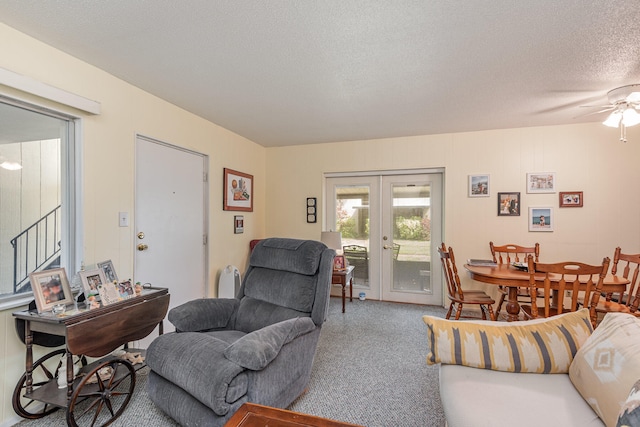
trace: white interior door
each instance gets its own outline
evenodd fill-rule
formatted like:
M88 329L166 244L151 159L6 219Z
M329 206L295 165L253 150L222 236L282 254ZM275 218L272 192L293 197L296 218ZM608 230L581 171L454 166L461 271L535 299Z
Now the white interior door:
M136 140L135 216L135 246L134 274L135 280L155 286L168 288L170 295L170 309L190 300L204 297L207 284L207 232L206 209L208 205L207 174L207 156L139 136ZM145 348L157 334L157 330L136 345ZM172 325L165 320L164 332L173 330Z
M442 239L442 173L388 173L367 175L327 177L326 181L325 212L325 230L334 230L342 232L342 242L347 260L356 267L354 271L354 295L364 291L368 299L424 304L442 305L442 283L439 263L431 263L431 253L437 253L437 245ZM366 259L362 260L358 251L366 253ZM336 295L340 290L331 290Z

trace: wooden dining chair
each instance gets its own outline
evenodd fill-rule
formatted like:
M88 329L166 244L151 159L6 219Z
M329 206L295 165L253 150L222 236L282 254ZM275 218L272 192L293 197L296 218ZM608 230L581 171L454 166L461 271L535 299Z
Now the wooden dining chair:
M457 269L453 250L451 247L447 248L443 242L438 250L442 264L447 285L448 297L450 301L450 305L445 319L450 319L452 313L455 307L455 319L457 320L461 317L468 317L462 316L462 310L464 305L479 305L482 315L482 319L487 320L487 317L494 321L497 319L493 310L493 305L496 301L484 292L479 290L473 290L463 291Z
M624 292L616 293L607 293L604 299L600 300L595 309L597 313L603 315L610 312L620 312L631 313L640 318L640 312L637 310L640 302L640 254L625 254L621 252L621 248L617 247L614 252L614 256L611 268L611 274L615 276L620 276L630 281Z
M530 253L534 258L534 262L538 262L540 247L539 243L535 243L534 247L527 247L514 244L496 245L491 241L489 244L493 261L499 264L510 264L513 262L518 262L527 263L527 257ZM508 288L499 285L500 297L496 310L497 316L500 312L503 304L508 293ZM518 288L518 299L521 300L528 301L529 295L529 288Z
M608 271L610 259L606 256L600 265L591 265L579 262L569 261L557 263L546 264L534 262L533 256L529 255L527 260L529 275L530 304L520 305L526 319L545 318L563 313L576 311L583 307L589 308L592 324L595 329L597 317L595 309L603 288L604 279ZM544 305L539 308L537 302L540 288L543 293ZM542 286L539 285L542 278Z

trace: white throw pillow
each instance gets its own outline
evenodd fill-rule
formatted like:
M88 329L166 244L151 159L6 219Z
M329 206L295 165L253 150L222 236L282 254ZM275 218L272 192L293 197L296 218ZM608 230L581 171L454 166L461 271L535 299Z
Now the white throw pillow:
M577 352L569 369L569 375L573 384L583 397L600 417L607 426L615 426L620 412L634 383L640 376L640 320L631 314L619 313L609 313Z

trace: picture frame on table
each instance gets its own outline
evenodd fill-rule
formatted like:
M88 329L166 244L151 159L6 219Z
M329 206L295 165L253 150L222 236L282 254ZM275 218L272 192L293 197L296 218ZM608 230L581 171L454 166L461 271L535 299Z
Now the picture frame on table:
M346 270L347 266L346 258L342 255L336 255L334 258L334 271L342 271Z
M497 196L498 204L498 216L520 216L520 192L498 192L498 198Z
M527 173L527 193L556 193L556 177L554 172L541 172L539 173Z
M468 175L468 197L490 197L490 174L476 174L474 175Z
M97 263L97 267L102 269L104 271L107 282L111 282L118 281L118 278L115 269L111 260L107 260L102 262Z
M136 296L134 288L132 283L130 279L124 281L117 284L118 292L120 296L120 298L125 299L132 298Z
M80 278L85 297L87 301L93 301L99 294L99 288L107 283L108 283L104 270L100 268L89 270L83 270L78 273Z
M98 288L101 302L103 306L106 306L112 304L121 300L120 294L118 290L117 281L116 283L112 282L108 282Z
M549 207L529 207L529 231L534 232L550 232L554 230L554 223L553 208Z
M64 267L29 273L30 282L34 295L36 306L38 313L43 313L47 311L52 310L54 306L61 304L68 305L74 303L73 295L67 277Z
M233 170L228 168L224 168L223 191L223 210L230 211L240 211L253 212L253 176L248 174Z
M570 192L559 192L559 207L583 207L583 191L572 191Z

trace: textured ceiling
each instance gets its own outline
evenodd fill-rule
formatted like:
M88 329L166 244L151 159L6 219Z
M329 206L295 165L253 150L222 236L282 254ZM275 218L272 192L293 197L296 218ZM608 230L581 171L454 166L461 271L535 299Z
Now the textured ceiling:
M640 81L640 2L636 0L393 0L281 0L275 1L253 0L0 0L0 21L98 67L157 96L265 146L276 146L572 123L604 120L604 115L585 115L593 109L579 107L606 103L607 90Z

